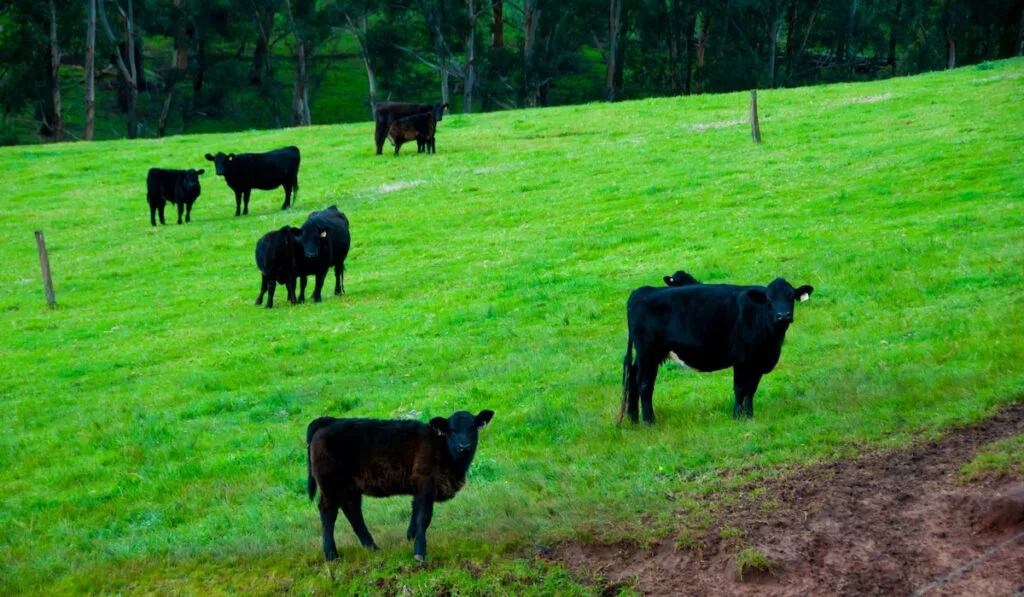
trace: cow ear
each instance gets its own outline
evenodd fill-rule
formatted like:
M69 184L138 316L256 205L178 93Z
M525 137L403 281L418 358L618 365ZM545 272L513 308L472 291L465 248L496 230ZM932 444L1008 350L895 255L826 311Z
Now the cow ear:
M449 105L450 104L446 103L444 105L443 103L442 109L446 111L449 110Z
M808 285L804 285L796 289L794 295L799 302L807 301L814 290L812 286Z
M205 158L209 161L215 161L215 157L208 153L206 155L205 153Z
M746 291L745 295L748 299L757 304L768 304L768 297L766 293L759 289L753 288Z
M197 175L202 175L205 173L205 169L200 169L197 171Z
M671 276L664 276L663 279L666 285L669 286L673 286L673 280Z
M440 417L436 417L431 419L429 423L430 426L438 435L443 436L448 433L450 428L448 420Z
M289 230L293 237L297 239L301 238L302 233L301 229L293 227L288 227Z
M490 422L493 417L495 413L490 410L482 410L475 418L476 422L476 426L478 429L486 426Z

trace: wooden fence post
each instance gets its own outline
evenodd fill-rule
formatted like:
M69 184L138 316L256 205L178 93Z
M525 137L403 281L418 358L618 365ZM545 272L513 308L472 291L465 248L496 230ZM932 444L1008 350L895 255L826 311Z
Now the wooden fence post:
M753 142L756 143L761 143L761 138L757 110L757 96L756 89L751 90L750 114Z
M35 234L42 272L43 279L46 298L49 307L53 308L56 306L55 295L51 275L49 262L43 232L38 229Z

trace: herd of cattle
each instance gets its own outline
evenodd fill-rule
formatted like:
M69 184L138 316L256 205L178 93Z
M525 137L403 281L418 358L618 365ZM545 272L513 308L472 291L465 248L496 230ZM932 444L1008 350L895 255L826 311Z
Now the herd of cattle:
M703 284L684 270L664 277L665 287L642 286L631 293L627 302L628 339L623 366L622 402L618 419L654 424L653 390L660 366L668 360L703 373L733 368L734 418L753 417L753 398L761 379L776 367L788 327L793 323L794 303L807 300L814 290L810 285L795 287L781 277L766 285ZM308 494L312 501L318 489L324 553L328 561L338 557L333 528L340 508L364 547L378 549L362 518L362 496L414 495L407 538L414 541L415 559L423 561L426 554L426 531L430 524L434 503L450 500L463 486L477 447L479 430L490 422L495 412L486 409L475 415L462 410L447 418L434 418L429 421L317 418L306 427ZM258 306L267 295L266 308L272 308L277 283L286 285L289 302L304 302L307 276L315 276L314 302L320 302L323 283L330 268L334 267L336 296L344 293L344 263L351 245L348 219L336 206L312 212L300 227L287 226L263 235L256 244L255 260L262 275ZM247 214L251 190L285 188L284 210L290 206L298 189L299 148L288 147L260 154L206 154L236 196L236 215ZM436 126L448 104L407 104L388 102L374 107L376 154L381 154L385 138L393 141L396 156L403 142L416 140L420 152L434 153ZM166 201L178 207L178 224L189 221L192 205L200 193L199 177L205 170L151 170L147 183L152 226L163 222Z

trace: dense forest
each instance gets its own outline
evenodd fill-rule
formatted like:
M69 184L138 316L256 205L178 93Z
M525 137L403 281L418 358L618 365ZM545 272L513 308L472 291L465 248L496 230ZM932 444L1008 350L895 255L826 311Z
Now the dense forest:
M1020 55L1024 52L1024 0L496 0L80 0L7 0L0 9L0 143L147 136L368 120L373 101L446 101L458 113L659 96L695 94L884 78Z

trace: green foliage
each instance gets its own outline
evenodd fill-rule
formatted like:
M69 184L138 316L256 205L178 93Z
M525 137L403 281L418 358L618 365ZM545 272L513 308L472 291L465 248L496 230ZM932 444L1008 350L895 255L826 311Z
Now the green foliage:
M1024 477L1024 435L994 443L986 447L969 463L961 468L961 482L966 483L974 482L987 477L998 477L1007 476Z
M375 156L368 124L0 150L8 181L0 207L1 367L0 500L0 593L361 594L393 591L562 594L601 591L601 580L577 578L535 559L532 545L579 539L648 541L676 530L681 503L696 517L732 486L786 467L853 454L858 446L895 447L979 420L1021 395L1024 353L1024 169L1020 149L1022 59L973 68L878 83L761 92L763 144L751 145L747 125L730 123L748 113L748 93L448 117L439 126L436 155ZM656 389L657 426L617 426L628 293L682 267L706 282L765 283L779 275L817 289L799 308L778 368L761 382L753 421L733 422L730 372L696 374L665 366ZM427 567L415 568L405 536L409 499L365 499L366 519L383 551L365 553L343 521L337 528L341 562L324 567L316 508L304 496L306 423L320 415L428 418L485 407L498 413L484 431L466 489L434 512ZM252 253L258 237L333 203L353 222L345 297L269 310L253 306L260 284ZM201 156L218 150L257 151L293 144L302 148L301 188L294 211L281 212L282 191L254 192L249 216L234 218L234 197ZM144 190L148 167L208 167L191 224L150 228ZM45 230L59 308L46 308L32 230Z

